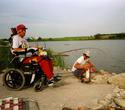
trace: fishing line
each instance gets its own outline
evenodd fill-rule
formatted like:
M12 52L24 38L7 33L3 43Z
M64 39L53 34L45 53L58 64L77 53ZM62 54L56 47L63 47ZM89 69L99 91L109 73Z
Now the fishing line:
M68 53L79 51L84 50L90 50L94 49L100 51L104 56L104 57L108 56L106 55L107 53L101 49L97 48L89 47L85 47L87 48L78 48L64 51L58 53L56 54L62 55ZM67 54L67 56L68 56L68 55Z
M64 51L57 53L57 54L61 55L73 52L77 53L75 52L79 53L77 51L89 50L89 51L93 49L100 51L104 56L103 58L107 56L104 54L106 54L105 51L102 50L102 49L90 47L86 47L82 48L78 48ZM104 64L102 63L101 63L102 65ZM94 59L96 59L95 57ZM106 59L108 58L104 58Z
M68 50L60 52L57 53L59 54L63 54L67 53L74 52L85 49L88 50L86 49L91 50L93 49L101 51L104 55L112 59L118 60L119 61L124 62L124 60L120 60L117 58L112 56L108 53L107 53L101 49L97 48L94 48L89 47L85 48L80 48Z

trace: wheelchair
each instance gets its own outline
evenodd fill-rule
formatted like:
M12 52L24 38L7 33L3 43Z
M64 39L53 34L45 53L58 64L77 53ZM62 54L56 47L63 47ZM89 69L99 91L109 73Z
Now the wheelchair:
M35 58L37 58L38 54L37 56L36 52L32 53L32 56L28 57L26 54L26 52L20 53L17 52L14 56L10 62L8 67L5 71L3 77L3 83L6 88L10 90L13 90L18 91L26 87L28 87L33 86L35 90L36 91L40 91L44 89L44 88L48 86L48 80L45 74L41 68L40 67L40 66L36 60L35 62ZM42 59L49 61L48 62L52 60L47 56L42 56ZM57 77L61 77L59 76L54 76L55 83L57 81L59 81ZM19 55L24 55L24 57L20 57ZM32 59L29 58L33 57L32 58ZM28 63L27 61L28 59Z

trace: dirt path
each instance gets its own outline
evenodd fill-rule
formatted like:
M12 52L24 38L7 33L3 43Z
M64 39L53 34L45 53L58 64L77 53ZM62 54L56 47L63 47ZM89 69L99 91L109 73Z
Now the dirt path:
M72 73L62 73L62 77L63 76L61 81L57 83L58 84L54 87L49 87L44 90L40 92L34 92L33 88L32 87L30 88L24 89L20 91L8 91L2 84L2 75L0 75L0 98L11 97L25 97L30 99L37 100L39 104L40 108L40 110L61 110L62 106L65 106L75 108L79 106L84 106L84 105L88 107L92 106L97 100L105 96L106 94L111 93L114 87L114 86L106 84L86 84L82 83L75 77L70 74Z

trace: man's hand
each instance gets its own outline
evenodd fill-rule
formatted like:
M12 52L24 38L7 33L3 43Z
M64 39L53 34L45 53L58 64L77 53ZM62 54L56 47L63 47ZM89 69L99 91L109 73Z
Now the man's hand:
M82 65L78 63L77 63L73 66L78 69L83 69L83 65Z
M26 51L33 50L37 51L39 49L35 47L30 47L26 49L28 50Z

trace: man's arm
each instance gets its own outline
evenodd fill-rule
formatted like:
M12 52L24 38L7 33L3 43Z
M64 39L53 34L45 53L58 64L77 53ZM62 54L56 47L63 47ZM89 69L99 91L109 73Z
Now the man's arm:
M74 66L75 68L79 69L83 69L83 66L77 62Z

